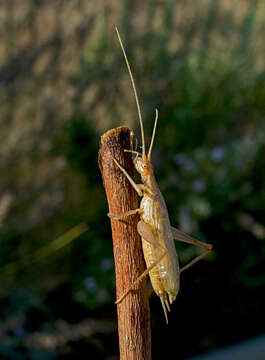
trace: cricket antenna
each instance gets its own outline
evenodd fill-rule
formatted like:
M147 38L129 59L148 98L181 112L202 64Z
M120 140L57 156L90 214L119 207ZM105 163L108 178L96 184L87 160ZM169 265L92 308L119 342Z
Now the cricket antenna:
M155 109L155 113L156 113L155 117L155 121L152 135L151 142L149 147L148 156L147 155L148 160L151 160L151 155L154 139L157 125L158 117L158 111L159 110Z
M115 28L118 38L124 57L129 74L132 86L134 93L137 109L139 118L141 131L142 141L142 157L144 161L146 159L145 148L145 144L144 133L143 124L140 106L137 92L133 76L131 70L129 62L123 45L119 32L117 27L115 27Z

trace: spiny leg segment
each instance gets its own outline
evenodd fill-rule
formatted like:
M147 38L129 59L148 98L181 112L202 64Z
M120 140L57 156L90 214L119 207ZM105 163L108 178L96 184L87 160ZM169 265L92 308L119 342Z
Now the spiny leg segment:
M212 245L210 244L204 243L198 240L193 238L179 230L171 226L171 231L174 238L176 240L198 246L202 247L207 250L206 251L195 258L182 268L181 267L180 272L182 272L190 267L208 255L212 249Z

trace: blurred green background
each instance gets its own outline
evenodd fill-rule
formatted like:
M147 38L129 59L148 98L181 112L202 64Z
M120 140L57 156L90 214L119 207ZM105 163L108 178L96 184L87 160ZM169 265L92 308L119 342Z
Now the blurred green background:
M169 325L166 327L159 299L153 294L150 298L152 326L153 360L174 352L176 359L182 359L252 337L265 331L265 276L264 272L265 250L265 137L265 65L264 61L265 1L201 0L197 1L149 0L144 1L34 0L10 0L0 3L0 281L0 359L37 360L94 358L111 360L118 359L114 272L110 224L106 214L108 210L97 162L99 136L110 128L125 125L132 127L140 141L137 113L128 76L114 29L118 26L131 63L141 100L146 136L150 140L156 106L159 110L159 121L153 154L153 162L159 184L167 203L172 224L199 239L215 245L212 254L182 275L180 292L169 316ZM181 263L185 264L199 253L197 248L176 243Z

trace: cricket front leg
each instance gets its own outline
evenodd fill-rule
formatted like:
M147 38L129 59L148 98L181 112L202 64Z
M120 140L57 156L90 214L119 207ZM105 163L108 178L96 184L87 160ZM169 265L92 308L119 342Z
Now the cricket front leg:
M127 172L118 162L113 156L112 158L115 163L123 173L131 184L136 191L140 197L143 196L143 186L145 185L140 184L136 184L129 174Z
M118 304L125 298L128 294L143 278L147 276L154 267L157 266L160 261L166 256L168 252L167 249L162 248L157 242L150 227L145 223L142 220L138 222L137 229L140 236L144 238L144 240L148 242L155 247L159 247L163 250L162 253L155 262L154 262L138 277L124 293L115 303Z
M189 268L196 263L208 255L212 249L213 246L210 244L204 243L194 238L193 238L179 230L171 226L171 231L174 238L176 240L188 243L194 245L202 247L206 250L205 252L196 257L186 265L184 267L180 269L180 273Z
M118 162L113 156L112 158L115 163L124 174L133 187L141 198L144 194L144 193L148 193L151 197L152 196L154 195L151 189L145 185L143 184L136 184L129 174L127 172Z

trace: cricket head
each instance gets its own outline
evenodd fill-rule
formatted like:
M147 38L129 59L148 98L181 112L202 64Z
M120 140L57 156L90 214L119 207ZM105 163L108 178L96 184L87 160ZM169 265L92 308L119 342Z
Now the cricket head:
M141 176L143 178L147 177L148 175L153 174L153 168L151 162L151 156L154 139L155 135L158 117L158 111L156 108L156 113L154 126L152 136L151 142L149 148L148 153L146 156L145 149L145 140L144 135L143 128L141 125L142 135L142 154L137 153L137 154L134 160L134 164L137 171Z
M153 169L151 163L151 162L147 157L143 158L142 156L137 155L134 160L134 164L137 171L141 176L142 177L146 177L151 174L153 173Z

